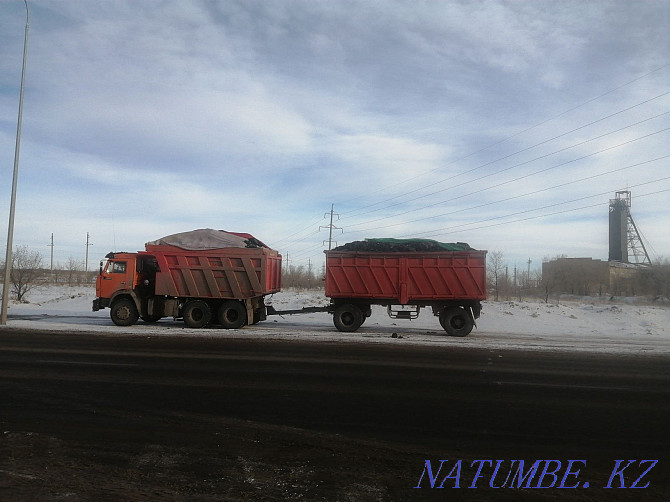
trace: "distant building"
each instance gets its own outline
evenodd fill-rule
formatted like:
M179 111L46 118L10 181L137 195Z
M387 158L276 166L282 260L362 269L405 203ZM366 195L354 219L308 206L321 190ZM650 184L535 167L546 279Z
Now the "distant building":
M542 264L542 273L543 283L553 292L587 296L602 295L627 296L634 295L640 268L631 264L616 262L610 262L589 258L559 258Z
M649 294L657 296L665 294L670 290L667 278L670 272L667 268L651 267L651 260L630 211L631 203L631 192L626 190L615 192L615 198L610 200L609 211L609 262L590 258L558 258L542 264L542 280L546 296L551 293L562 293L587 296L600 295L625 296L634 296L638 294Z

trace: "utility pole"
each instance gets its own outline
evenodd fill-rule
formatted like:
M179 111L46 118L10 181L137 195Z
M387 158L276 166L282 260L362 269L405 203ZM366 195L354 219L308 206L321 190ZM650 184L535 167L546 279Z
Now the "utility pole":
M518 296L518 292L519 290L517 280L517 267L515 263L514 270L514 290L515 296L519 297Z
M13 177L11 195L9 216L8 233L6 248L5 270L3 286L3 292L0 310L0 325L7 325L9 292L11 279L13 236L15 215L16 196L18 183L20 149L22 121L25 75L27 58L28 40L30 15L27 0L24 0L26 11L26 22L24 34L24 38L22 68L19 101L16 139L15 148Z
M311 258L308 258L308 262L307 279L308 289L311 289L311 285L312 269Z
M53 262L54 242L54 235L55 234L51 233L51 240L49 245L47 246L51 248L50 253L50 269L52 273L53 271Z
M517 286L516 279L516 262L514 265L514 289L516 292L516 284Z
M330 251L332 247L332 235L333 229L340 230L343 232L342 228L333 225L333 217L336 216L339 221L339 214L334 213L334 204L331 204L331 209L329 213L328 212L324 214L324 218L330 215L330 221L329 225L319 226L319 231L323 228L329 228L328 250ZM323 241L324 246L326 241Z
M284 268L282 276L282 281L286 280L289 281L288 287L293 287L293 274L291 274L289 253L287 252L284 257L285 259L282 260L282 264Z
M88 248L93 244L89 242L89 232L87 232L86 237L86 244L85 263L85 272L88 272Z
M530 283L530 266L532 262L530 256L527 262L528 267L527 270L526 286L528 286Z

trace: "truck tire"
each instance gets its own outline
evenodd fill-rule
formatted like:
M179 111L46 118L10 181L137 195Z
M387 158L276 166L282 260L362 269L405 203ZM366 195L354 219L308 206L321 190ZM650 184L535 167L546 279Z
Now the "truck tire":
M336 328L342 332L354 332L361 326L364 320L364 314L358 306L351 304L343 304L336 307L333 316L333 321Z
M447 307L441 311L439 318L440 324L449 336L464 337L468 335L472 330L474 323L470 314L467 310L461 307Z
M184 306L183 315L184 323L190 328L203 328L209 324L212 316L209 304L202 300L191 300Z
M226 329L238 329L245 325L247 320L247 312L245 307L240 301L230 300L223 303L218 310L218 319L220 324Z
M141 303L140 318L146 323L153 324L160 320L163 316L155 311L153 314L148 314L148 309L149 303L148 299L143 299ZM161 310L162 313L162 301L160 304Z
M254 325L266 319L264 308L262 309L258 309L254 311L253 318L253 323Z
M134 302L128 298L122 298L115 301L112 305L110 311L110 316L113 322L118 326L129 326L135 324L140 316Z

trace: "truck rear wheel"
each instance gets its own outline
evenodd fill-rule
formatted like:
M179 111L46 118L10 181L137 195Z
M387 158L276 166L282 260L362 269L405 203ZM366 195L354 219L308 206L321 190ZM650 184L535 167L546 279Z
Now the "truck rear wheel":
M246 324L247 314L245 306L240 302L234 300L230 300L223 303L218 310L218 319L220 324L226 329L236 329L240 328Z
M183 313L183 318L186 325L191 328L201 328L206 326L210 323L212 315L210 307L204 300L191 300L185 305Z
M351 304L344 304L337 307L336 308L333 315L333 321L336 328L342 332L354 332L361 326L364 320L364 314L358 306Z
M439 317L440 324L449 336L464 337L470 333L473 327L474 323L470 314L463 307L448 307L443 309Z
M126 298L122 298L117 300L111 305L110 316L113 322L118 326L129 326L135 324L139 316L135 303L130 299Z

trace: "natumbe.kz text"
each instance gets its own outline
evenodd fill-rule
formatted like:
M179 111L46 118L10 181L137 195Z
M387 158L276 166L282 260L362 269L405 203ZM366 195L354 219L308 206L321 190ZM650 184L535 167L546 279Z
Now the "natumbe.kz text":
M457 460L439 460L433 461L426 459L417 483L413 488L418 489L427 488L431 489L454 488L489 488L544 489L551 488L566 489L589 488L589 487L642 489L650 487L652 472L659 460L647 459L639 460L631 459L621 459L613 460L611 470L607 469L608 474L599 480L582 478L588 461L582 459L562 460L553 459L541 460L519 460L480 459L471 461Z

